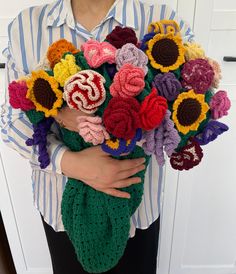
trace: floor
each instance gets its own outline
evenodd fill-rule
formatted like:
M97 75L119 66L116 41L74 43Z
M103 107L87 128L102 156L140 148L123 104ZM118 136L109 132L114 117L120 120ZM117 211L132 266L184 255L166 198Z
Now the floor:
M1 213L0 214L0 274L16 274L16 272L12 258L6 235L5 228L4 230L4 225L2 220Z

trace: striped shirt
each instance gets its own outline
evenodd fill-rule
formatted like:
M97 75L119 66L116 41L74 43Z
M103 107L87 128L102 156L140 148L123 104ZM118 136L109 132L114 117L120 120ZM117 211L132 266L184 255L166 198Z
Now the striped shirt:
M138 0L119 0L115 1L106 16L99 25L94 28L91 32L87 31L82 25L75 21L70 0L59 0L46 5L31 7L22 11L18 15L9 25L8 30L9 40L7 48L3 50L3 55L7 58L6 67L6 84L20 77L28 74L42 63L49 45L60 38L64 38L70 41L77 47L86 41L91 38L103 41L116 25L131 27L136 33L138 38L141 39L145 33L150 22L162 19L173 19L179 22L182 34L185 41L189 41L193 39L193 34L188 24L177 17L175 11L164 5L143 3ZM8 91L6 86L5 98L5 102L2 106L2 110L0 119L1 127L1 135L4 142L10 147L14 149L25 158L29 160L32 167L32 184L34 200L34 204L44 217L45 221L54 228L55 231L64 231L60 209L62 194L66 184L67 178L62 175L60 164L63 153L68 149L60 140L57 125L55 122L48 137L48 150L51 161L50 165L44 170L41 171L38 160L38 147L27 147L25 142L33 133L32 126L22 111L17 109L13 109L9 104ZM135 236L135 228L146 229L158 218L160 212L163 175L163 168L158 166L154 157L148 167L145 179L143 200L140 205L130 220L131 222L130 237Z

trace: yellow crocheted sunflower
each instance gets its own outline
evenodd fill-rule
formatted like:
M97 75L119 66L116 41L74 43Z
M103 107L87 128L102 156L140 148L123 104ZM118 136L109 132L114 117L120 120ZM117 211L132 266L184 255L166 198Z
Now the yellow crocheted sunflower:
M195 90L189 90L191 91L180 93L173 105L173 110L172 119L174 122L179 132L186 134L190 131L195 131L199 128L200 123L206 119L206 115L209 109L209 105L205 102L205 98L204 94L197 94L193 91Z
M205 52L203 48L198 44L196 43L192 43L188 42L184 44L185 50L186 50L185 53L185 57L186 61L188 61L200 58L205 58Z
M63 102L63 95L62 91L58 89L59 85L57 81L52 77L48 75L45 71L41 70L39 71L33 71L32 74L31 78L26 82L27 84L28 89L26 97L31 100L34 104L36 108L37 111L41 111L44 112L46 117L52 116L56 116L57 114L57 109L62 106Z
M64 87L64 85L67 79L71 76L75 74L82 69L80 67L76 65L76 60L75 56L71 54L67 54L64 59L61 59L61 61L55 65L53 70L54 74L54 78L59 82L60 86Z
M156 34L152 39L148 41L148 48L146 52L147 55L150 61L150 63L153 68L161 70L164 73L169 72L169 71L178 69L185 61L184 54L185 54L185 50L184 45L183 45L181 36L177 35L175 35L172 33L168 33L166 34Z

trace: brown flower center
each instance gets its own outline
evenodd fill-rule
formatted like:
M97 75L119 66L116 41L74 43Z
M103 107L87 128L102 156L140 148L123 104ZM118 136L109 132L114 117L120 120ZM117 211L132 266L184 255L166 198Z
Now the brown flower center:
M157 41L153 46L152 51L152 55L156 63L163 65L165 67L171 66L171 65L175 64L178 59L179 53L178 45L172 40L167 38L164 38L164 39Z
M189 126L196 122L201 114L201 105L197 99L189 98L187 98L182 101L178 107L177 114L177 118L179 122L182 126Z
M47 109L51 110L53 106L55 101L57 100L57 98L49 83L44 79L40 78L39 78L35 80L33 89L34 91L34 95L37 102Z

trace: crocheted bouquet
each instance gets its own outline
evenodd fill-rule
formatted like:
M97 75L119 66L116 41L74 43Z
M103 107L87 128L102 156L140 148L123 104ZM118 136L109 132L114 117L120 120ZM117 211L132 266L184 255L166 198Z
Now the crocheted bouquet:
M148 33L139 42L133 29L117 27L106 37L104 42L89 40L81 46L80 50L67 40L61 39L50 46L46 55L47 62L38 70L34 71L26 77L10 83L9 88L10 102L13 108L22 108L33 125L34 135L26 142L28 146L38 145L39 161L42 169L49 165L50 159L47 150L47 137L59 109L66 106L79 111L77 133L60 126L61 140L73 151L78 151L93 146L100 145L105 152L118 159L146 158L146 168L151 154L155 155L160 166L165 163L164 152L169 156L172 167L179 170L189 169L199 164L203 156L202 147L215 139L229 128L216 120L228 113L230 102L225 91L215 92L220 79L220 68L217 62L205 56L203 48L194 43L183 43L178 24L170 19L149 24ZM69 177L63 194L62 205L62 220L69 237L73 244L79 261L87 272L98 273L107 271L115 266L123 255L129 237L130 219L142 201L145 170L135 175L141 178L143 182L121 189L130 193L131 199L117 198L95 190L81 181Z

